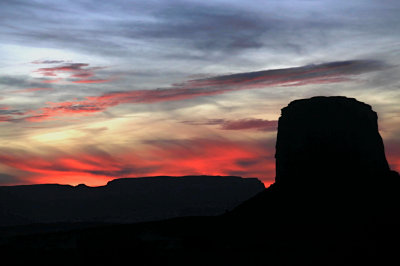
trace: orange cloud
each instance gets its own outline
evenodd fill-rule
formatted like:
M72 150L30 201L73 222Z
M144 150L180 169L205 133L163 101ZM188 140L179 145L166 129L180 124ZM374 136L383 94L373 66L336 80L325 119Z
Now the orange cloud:
M14 91L16 93L26 93L40 91L52 90L52 88L46 87L35 87L37 88L32 88L22 89Z
M41 80L40 82L45 83L58 83L62 81L64 79L60 78L56 78L58 79L52 79L48 80L50 79Z
M234 175L246 177L257 177L263 181L266 186L271 184L275 175L275 162L273 145L264 143L254 142L233 142L225 140L196 139L190 140L162 140L150 142L154 146L152 150L152 155L161 162L157 174L184 175L196 174L203 175Z
M164 175L178 176L183 175L237 175L247 177L258 177L263 180L266 185L270 184L274 175L274 159L271 151L259 143L253 142L232 142L227 140L201 139L192 139L190 140L156 140L147 142L147 147L141 150L129 150L116 152L112 155L104 152L94 151L89 149L85 152L79 152L75 154L53 153L46 156L35 154L16 154L11 151L0 153L0 163L26 173L24 178L27 183L58 183L75 185L81 183L93 186L102 185L115 178Z

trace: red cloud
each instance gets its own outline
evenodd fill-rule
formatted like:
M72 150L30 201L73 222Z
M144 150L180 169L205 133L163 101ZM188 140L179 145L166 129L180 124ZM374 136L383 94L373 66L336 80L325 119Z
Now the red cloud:
M387 158L389 164L392 169L400 173L400 140L390 139L392 140L389 140L385 141L385 151Z
M0 115L0 122L9 122L13 120L14 118L12 116L8 115Z
M45 75L48 73L55 74L53 75L57 76L58 72L83 72L88 71L82 68L85 67L89 66L89 64L85 63L69 63L60 66L54 67L44 68L40 68L34 72L38 72L44 75Z
M275 169L273 153L273 145L264 143L254 142L232 142L227 140L199 139L194 139L190 140L159 140L148 143L153 145L152 156L154 156L162 162L158 171L159 174L166 173L174 175L205 174L203 175L236 175L248 177L257 177L261 179L266 183L270 183L274 174Z
M27 112L30 116L24 118L25 121L34 122L40 122L46 120L51 119L57 116L67 116L79 114L80 115L85 115L102 111L106 108L99 105L97 105L90 102L86 102L82 101L82 102L76 101L78 102L70 102L54 103L48 102L49 107L40 108L42 109Z
M33 116L25 118L28 121L37 122L57 116L62 116L74 114L84 114L100 112L110 107L125 103L150 103L175 100L180 100L194 97L193 95L194 91L189 91L185 89L177 89L175 90L145 90L122 92L116 92L105 94L101 96L88 97L84 100L80 101L74 101L53 103L49 102L47 107L44 107L38 110L30 111ZM208 95L203 92L198 91L196 95Z
M400 157L396 157L388 156L389 166L390 164L391 169L392 169L400 173Z
M48 156L32 154L15 154L11 152L4 152L0 154L0 163L27 173L25 179L27 183L59 183L75 185L81 183L94 186L103 185L108 181L115 178L164 175L171 175L175 176L186 175L238 175L246 177L258 177L263 180L266 185L270 184L274 175L274 161L271 151L266 148L265 144L244 142L233 142L225 140L201 139L194 139L190 140L163 140L149 141L146 149L134 151L131 150L117 153L112 156L104 152L92 151L83 152L72 155L54 153Z
M65 83L88 83L86 84L95 83L102 83L110 81L114 79L97 79L99 78L91 79L87 79L94 76L96 70L102 69L105 67L89 67L89 64L85 63L66 63L63 61L59 61L55 60L53 61L48 60L44 61L37 61L31 62L37 64L53 64L64 63L58 66L50 67L40 68L34 71L40 74L45 78L54 77L54 79L45 79L41 81L44 83L57 83L62 81ZM66 77L60 77L60 73L68 76Z
M55 154L51 157L43 157L36 155L29 154L17 156L15 155L0 155L0 162L11 167L27 172L30 179L30 183L54 183L73 184L86 183L89 185L102 185L114 177L106 174L109 173L118 172L123 166L108 156L84 154L76 154L75 156L60 154Z

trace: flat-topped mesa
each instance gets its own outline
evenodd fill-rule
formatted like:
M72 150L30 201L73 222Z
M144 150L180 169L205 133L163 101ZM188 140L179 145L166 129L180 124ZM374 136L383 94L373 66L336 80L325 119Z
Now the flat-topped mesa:
M283 108L279 121L276 148L276 184L306 185L311 183L315 185L340 183L355 184L359 181L364 182L368 180L375 182L377 181L372 179L378 175L387 174L390 170L385 156L383 142L378 130L377 115L368 105L351 98L337 96L335 97L316 97L293 101L287 107Z

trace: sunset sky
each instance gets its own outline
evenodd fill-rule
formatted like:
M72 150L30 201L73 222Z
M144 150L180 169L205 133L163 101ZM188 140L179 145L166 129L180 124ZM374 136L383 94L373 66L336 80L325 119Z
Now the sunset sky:
M274 158L277 122L281 109L292 100L320 95L341 95L355 98L371 105L379 117L380 132L384 140L387 156L392 169L400 170L400 1L297 0L245 1L231 0L203 1L148 0L144 1L48 0L1 0L0 8L0 185L47 183L103 185L114 178L162 175L236 175L246 177L257 177L267 185L273 182L275 174Z

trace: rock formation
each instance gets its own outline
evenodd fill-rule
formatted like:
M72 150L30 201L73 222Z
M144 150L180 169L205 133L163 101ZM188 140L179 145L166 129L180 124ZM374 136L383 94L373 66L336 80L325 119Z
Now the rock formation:
M315 97L311 98L293 101L287 107L283 108L279 121L276 148L276 183L289 184L297 186L311 184L321 186L334 186L339 183L349 185L362 182L369 182L371 178L388 173L389 169L385 156L383 143L378 131L377 114L366 104L352 98L340 97Z
M397 173L390 170L385 156L383 142L378 130L377 115L370 106L351 98L337 96L335 97L316 97L293 101L287 107L283 108L279 121L276 148L276 181L270 188L236 208L231 214L269 222L274 220L278 223L299 219L307 223L312 221L329 222L333 220L358 222L385 216L384 220L396 219L392 213L397 213L399 206L399 177Z

